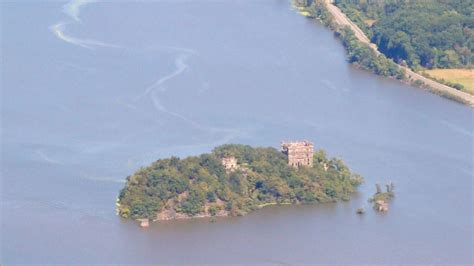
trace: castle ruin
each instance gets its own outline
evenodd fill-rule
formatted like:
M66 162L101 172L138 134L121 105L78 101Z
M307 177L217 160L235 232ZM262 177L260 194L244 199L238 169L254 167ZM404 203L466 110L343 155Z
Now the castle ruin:
M222 164L227 171L235 171L238 167L237 163L237 159L236 158L232 156L233 157L226 157L222 158Z
M314 155L313 146L314 146L312 142L305 140L304 141L300 141L282 142L281 146L282 152L288 156L288 164L291 166L296 168L301 167L307 167L305 166L312 167L313 165L313 153Z

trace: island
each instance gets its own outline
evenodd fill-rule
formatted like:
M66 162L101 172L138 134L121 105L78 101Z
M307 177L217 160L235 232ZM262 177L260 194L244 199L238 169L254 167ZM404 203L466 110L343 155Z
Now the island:
M270 147L255 147L237 144L228 144L217 147L210 153L180 159L176 157L161 159L127 177L125 186L121 191L117 200L117 212L122 217L141 221L143 226L148 226L148 221L183 219L198 217L240 216L268 205L283 204L301 204L334 202L340 200L349 200L351 195L364 180L361 176L351 172L341 159L328 158L324 150L313 151L313 143L308 141L295 141L293 142L283 142L280 150Z

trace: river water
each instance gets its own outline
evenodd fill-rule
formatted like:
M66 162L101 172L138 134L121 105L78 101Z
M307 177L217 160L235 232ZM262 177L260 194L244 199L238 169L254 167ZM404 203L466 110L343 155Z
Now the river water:
M291 10L289 2L284 0L246 1L169 1L74 2L2 2L1 223L1 245L0 262L5 264L100 263L252 263L256 264L399 263L473 263L473 110L430 93L358 70L347 64L342 46L329 30ZM218 219L214 224L205 219L154 223L149 229L141 229L132 221L121 219L115 215L115 200L126 176L155 160L173 155L184 156L200 154L226 142L277 147L284 139L309 139L332 156L342 157L352 169L366 177L366 182L350 202L320 205L268 207L243 217ZM374 213L367 201L374 191L374 183L389 181L396 183L396 197L386 214ZM365 205L368 212L360 217L354 211Z

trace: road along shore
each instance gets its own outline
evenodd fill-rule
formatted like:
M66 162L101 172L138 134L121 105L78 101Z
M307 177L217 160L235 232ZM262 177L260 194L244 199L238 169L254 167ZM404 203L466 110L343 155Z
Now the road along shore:
M460 99L470 106L474 106L474 96L464 92L440 83L425 77L415 72L409 68L401 65L398 66L404 69L406 75L409 82L413 83L417 81L429 87L429 89L438 94L442 94L443 95L447 94L455 97ZM380 54L377 46L373 43L371 43L369 39L362 30L345 15L338 7L333 4L333 0L324 0L327 9L331 14L338 25L343 26L349 26L352 30L358 40L368 45L378 54Z

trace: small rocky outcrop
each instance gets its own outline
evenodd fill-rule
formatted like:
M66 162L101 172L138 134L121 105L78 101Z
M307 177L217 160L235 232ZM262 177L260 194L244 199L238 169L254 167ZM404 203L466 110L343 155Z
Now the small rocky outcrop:
M387 212L389 208L388 207L388 203L382 200L377 200L374 205L375 209L380 212Z
M149 219L137 219L138 223L139 221L139 226L143 228L145 228L149 227Z
M386 190L387 191L383 192L381 187L378 183L374 186L376 186L376 192L373 197L369 200L369 202L373 202L373 205L374 209L380 212L388 212L389 208L388 203L395 195L393 191L394 189L394 184L391 182L386 185Z

